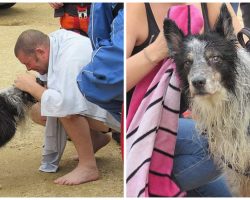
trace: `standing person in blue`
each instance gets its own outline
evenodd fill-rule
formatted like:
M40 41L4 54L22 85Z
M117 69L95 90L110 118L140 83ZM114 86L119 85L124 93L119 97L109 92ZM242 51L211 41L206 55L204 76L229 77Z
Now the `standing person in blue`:
M91 7L89 28L88 35L91 40L93 49L92 58L90 63L83 67L77 78L78 86L82 94L90 101L98 105L111 113L117 120L121 121L121 113L123 101L123 85L124 69L123 65L124 55L123 40L124 42L124 20L123 3L92 3Z

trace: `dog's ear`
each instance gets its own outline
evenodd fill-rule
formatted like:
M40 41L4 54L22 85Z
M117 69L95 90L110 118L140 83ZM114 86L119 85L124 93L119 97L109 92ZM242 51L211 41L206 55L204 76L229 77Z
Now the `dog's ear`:
M170 56L174 56L175 54L179 52L182 47L182 41L184 37L183 31L179 29L175 22L169 19L165 19L164 22L164 35L167 41L167 43L169 50L169 54Z
M225 3L223 3L221 7L219 16L215 24L214 31L218 33L222 36L229 40L231 40L235 41L236 39L236 35L234 34L234 30L232 22L232 18L229 12Z

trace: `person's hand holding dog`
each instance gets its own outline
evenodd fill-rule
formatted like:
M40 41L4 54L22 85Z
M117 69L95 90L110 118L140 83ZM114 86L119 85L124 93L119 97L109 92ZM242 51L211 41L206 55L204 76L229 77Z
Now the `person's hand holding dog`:
M40 100L43 93L46 89L40 85L36 82L36 77L34 75L27 73L26 74L18 75L15 81L14 82L14 86L19 89L26 92L30 93L35 99Z
M162 31L161 31L155 41L145 48L139 53L135 56L133 56L127 59L127 69L126 67L127 73L127 91L128 91L133 87L155 67L161 61L169 56L168 53L167 42L164 36L164 32ZM141 66L143 66L143 70L142 71Z
M144 53L146 53L146 54L152 63L152 64L156 65L159 62L167 57L168 57L168 53L167 42L164 36L164 32L162 31L161 31L158 36L154 42L144 49Z

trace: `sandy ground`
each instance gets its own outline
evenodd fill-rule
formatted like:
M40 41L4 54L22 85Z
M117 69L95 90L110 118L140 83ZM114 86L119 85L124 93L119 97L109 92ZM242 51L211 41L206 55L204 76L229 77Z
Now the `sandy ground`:
M72 143L69 141L66 148L60 164L60 170L56 173L47 173L39 172L38 168L40 164L42 149L44 128L35 124L28 120L24 127L19 127L14 139L4 147L0 149L0 197L119 197L123 196L123 164L121 158L120 149L118 145L113 141L108 145L96 153L97 162L101 175L101 179L97 181L76 186L61 186L53 184L53 180L72 170L78 163L70 158L76 153ZM18 61L15 57L13 51L16 39L21 32L27 29L37 29L47 33L57 30L59 27L58 19L54 19L52 10L47 3L40 4L36 3L31 4L25 3L18 3L9 10L0 10L0 77L0 89L10 86L13 82L17 74L24 73L26 69Z

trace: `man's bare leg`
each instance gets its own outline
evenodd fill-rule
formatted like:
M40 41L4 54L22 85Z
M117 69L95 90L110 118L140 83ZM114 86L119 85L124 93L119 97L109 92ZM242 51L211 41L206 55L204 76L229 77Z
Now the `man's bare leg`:
M99 149L100 149L105 146L110 142L111 138L112 137L107 134L105 134L95 131L94 132L92 129L91 134L92 141L95 141L91 143L93 143L93 148L95 154Z
M41 116L41 106L40 102L39 102L35 104L31 107L30 112L30 116L33 122L34 122L40 125L45 126L46 124L46 119L48 118Z
M94 155L89 126L87 120L83 117L78 115L74 115L69 117L61 118L60 119L66 131L74 144L78 154L79 158L79 162L77 166L74 170L67 174L55 180L54 182L58 184L65 185L75 185L91 181L97 180L99 177L98 168L97 170L96 161Z
M87 117L86 118L88 121L90 128L96 131L101 132L107 132L109 131L109 127L108 127L102 122L95 119L94 119Z
M102 122L94 119L88 118L86 118L90 127L91 131L91 137L93 142L93 146L94 152L95 153L100 149L105 146L110 142L111 138L109 135L101 133L103 132L107 132L109 131L109 127L108 127Z
M95 153L100 149L105 146L110 142L111 138L109 135L103 134L99 132L104 132L108 131L109 128L108 127L103 124L105 123L95 120L96 119L87 118L88 121L90 125L90 128L94 131L91 131L91 137L93 145L94 153ZM40 102L38 102L31 107L30 114L32 121L43 126L47 125L46 124L46 117L41 116L41 106ZM78 155L73 157L74 160L78 160Z
M111 136L107 134L105 134L95 131L91 130L91 136L93 147L94 154L95 153L100 149L107 145L111 140ZM79 160L79 156L78 155L74 155L73 157L72 155L72 159L77 161Z
M105 146L110 142L111 138L108 134L100 133L103 132L108 132L109 130L109 129L103 122L93 119L86 117L86 118L91 129L91 135L93 146L94 153L95 153L100 149ZM78 155L76 155L71 158L74 160L79 160L79 159Z

